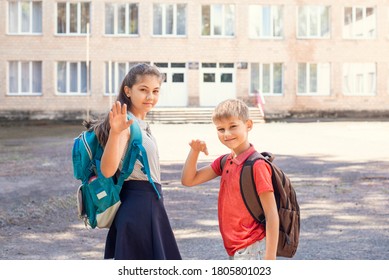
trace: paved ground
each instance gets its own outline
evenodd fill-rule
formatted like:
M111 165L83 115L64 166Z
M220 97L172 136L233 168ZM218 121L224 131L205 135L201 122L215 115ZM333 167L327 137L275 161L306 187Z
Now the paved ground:
M310 260L336 259L353 260L389 260L389 122L361 122L339 121L333 122L268 123L256 125L250 136L251 141L258 150L272 151L276 156L276 161L290 176L297 192L302 212L302 222L300 246L295 259ZM72 140L82 130L81 126L68 125L58 126L34 126L0 127L0 259L101 259L107 230L86 230L76 216L75 191L79 183L72 177L71 154ZM188 143L193 137L207 140L210 155L200 157L200 164L206 164L227 150L218 142L213 125L168 125L154 124L151 129L158 139L162 163L165 203L182 255L184 259L226 259L217 224L217 204L218 184L217 180L192 188L186 188L180 185L180 172L188 150Z

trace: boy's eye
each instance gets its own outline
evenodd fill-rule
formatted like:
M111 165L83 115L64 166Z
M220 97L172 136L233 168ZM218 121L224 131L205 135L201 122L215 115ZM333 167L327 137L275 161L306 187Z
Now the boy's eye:
M220 128L222 129L218 129L219 132L224 132L224 129Z

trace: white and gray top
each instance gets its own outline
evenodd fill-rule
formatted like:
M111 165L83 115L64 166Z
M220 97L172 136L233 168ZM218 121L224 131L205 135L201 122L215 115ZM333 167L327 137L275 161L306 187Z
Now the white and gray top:
M151 176L154 182L160 184L161 182L160 174L159 153L156 140L151 133L148 123L133 116L134 120L138 122L140 128L142 133L142 143L147 153L148 161L150 169ZM148 181L147 175L142 171L143 165L139 160L136 160L133 172L131 174L126 180L143 180ZM121 161L119 168L121 169L124 158L124 156ZM124 153L125 156L127 151L127 147Z

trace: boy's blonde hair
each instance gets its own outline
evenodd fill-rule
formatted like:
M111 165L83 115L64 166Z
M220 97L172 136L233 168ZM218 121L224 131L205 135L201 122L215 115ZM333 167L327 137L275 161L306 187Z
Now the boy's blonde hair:
M214 121L232 117L236 117L243 121L244 122L248 120L249 118L249 109L247 105L242 101L237 99L228 99L218 104L214 110L212 117L213 122L216 122Z

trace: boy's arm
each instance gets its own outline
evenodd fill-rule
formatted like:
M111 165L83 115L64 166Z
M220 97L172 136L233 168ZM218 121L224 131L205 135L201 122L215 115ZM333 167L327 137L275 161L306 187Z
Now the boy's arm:
M262 206L266 219L266 245L265 260L275 260L277 251L279 232L279 219L277 207L274 195L274 193L270 191L266 191L259 195Z
M192 140L190 143L191 149L182 170L181 181L182 185L187 186L195 186L210 180L216 178L217 176L210 165L197 169L197 163L200 152L204 152L207 156L208 154L207 148L205 142L198 140Z

